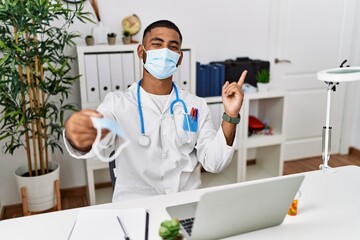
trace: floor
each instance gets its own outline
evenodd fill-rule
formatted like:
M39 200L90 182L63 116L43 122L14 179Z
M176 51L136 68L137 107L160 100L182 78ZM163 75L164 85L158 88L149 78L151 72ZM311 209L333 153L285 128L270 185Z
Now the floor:
M62 209L68 209L86 206L88 205L86 190L86 187L79 187L81 188L65 189L61 189L62 205ZM283 174L285 175L303 172L318 170L319 166L322 162L321 157L314 157L298 160L285 162ZM330 166L335 167L350 165L360 166L360 151L351 148L348 155L332 155L329 164ZM0 220L22 216L22 209L21 204L15 204L17 205L4 206L0 217ZM96 200L97 204L107 203L111 202L112 192L112 187L101 187L96 190ZM214 178L214 175L210 174L204 174L204 187L222 184L225 184L229 181L233 181L233 179ZM231 166L225 171L231 171Z

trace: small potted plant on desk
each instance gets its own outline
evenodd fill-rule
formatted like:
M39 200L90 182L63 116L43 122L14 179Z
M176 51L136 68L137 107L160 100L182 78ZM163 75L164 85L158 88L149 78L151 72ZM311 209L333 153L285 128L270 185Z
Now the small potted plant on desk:
M268 91L269 87L270 75L269 70L265 69L261 69L260 71L256 73L255 78L257 82L257 87L259 92Z
M181 240L183 239L183 235L179 232L180 230L180 224L178 219L176 218L171 218L173 219L163 221L160 226L159 231L159 236L164 240Z
M122 38L123 44L130 44L131 42L131 36L129 31L128 30L124 30L123 32L123 36Z
M113 32L111 32L107 34L107 40L109 45L115 45L116 41L116 38L117 34Z

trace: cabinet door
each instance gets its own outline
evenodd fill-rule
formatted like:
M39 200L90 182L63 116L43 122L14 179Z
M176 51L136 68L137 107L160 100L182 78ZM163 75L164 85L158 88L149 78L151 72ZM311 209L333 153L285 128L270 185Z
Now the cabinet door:
M98 54L97 57L98 78L99 85L100 99L101 100L105 99L106 94L110 92L111 90L111 80L110 61L110 54Z
M356 0L341 0L333 1L321 0L315 1L305 0L278 0L272 11L272 39L275 46L273 56L277 60L272 63L271 81L273 86L289 90L289 99L285 111L285 126L286 142L284 148L284 160L321 155L321 137L322 127L325 123L326 105L326 84L317 80L316 73L320 70L337 67L345 59L349 59L351 52L352 30L354 25ZM344 102L345 84L340 84L337 88L336 94L334 94L331 109L331 124L333 128L332 139L332 152L339 153L342 118L342 110Z
M133 53L124 53L122 54L123 70L123 90L125 90L133 83L140 80L141 79L136 79L135 74L135 67L134 63L135 61L134 57L135 57Z
M100 99L99 85L98 78L98 77L97 56L93 54L89 54L84 56L85 75L86 81L86 97L85 102L90 103L98 103Z
M112 91L121 90L123 90L122 86L123 82L123 76L122 65L123 67L122 54L120 53L112 53L114 54L110 54L110 62L111 80Z

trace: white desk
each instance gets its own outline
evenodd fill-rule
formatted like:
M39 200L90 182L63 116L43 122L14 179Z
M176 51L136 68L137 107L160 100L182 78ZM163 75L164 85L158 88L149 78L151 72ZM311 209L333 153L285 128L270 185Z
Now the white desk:
M302 196L299 201L299 211L296 217L287 216L283 224L278 226L232 237L226 239L247 239L245 240L262 239L284 240L293 239L317 239L335 239L358 240L360 235L360 167L350 166L338 168L336 173L330 173L319 171L305 173L306 177L301 188ZM76 220L78 209L64 210L64 211L0 221L0 239L67 239L75 220ZM200 190L191 191L168 195L135 200L126 202L91 206L91 208L116 208L145 207L150 210L150 224L149 239L160 239L158 236L158 229L161 222L166 219L170 219L165 210L166 206L198 200L201 194L208 189L198 189ZM226 188L226 186L214 187L217 188Z

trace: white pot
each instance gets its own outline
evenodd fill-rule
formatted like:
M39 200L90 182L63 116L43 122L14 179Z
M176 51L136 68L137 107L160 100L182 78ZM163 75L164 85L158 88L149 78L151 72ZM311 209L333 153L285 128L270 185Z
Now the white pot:
M56 205L56 201L55 188L54 182L59 179L60 164L54 162L49 162L49 169L52 170L50 173L43 175L39 176L27 177L23 177L24 174L28 173L28 166L23 166L16 169L15 174L19 191L20 192L21 187L26 187L26 192L28 203L28 207L30 212L38 212L50 209Z
M257 86L259 92L264 92L268 91L270 87L269 83L259 83L258 81Z

